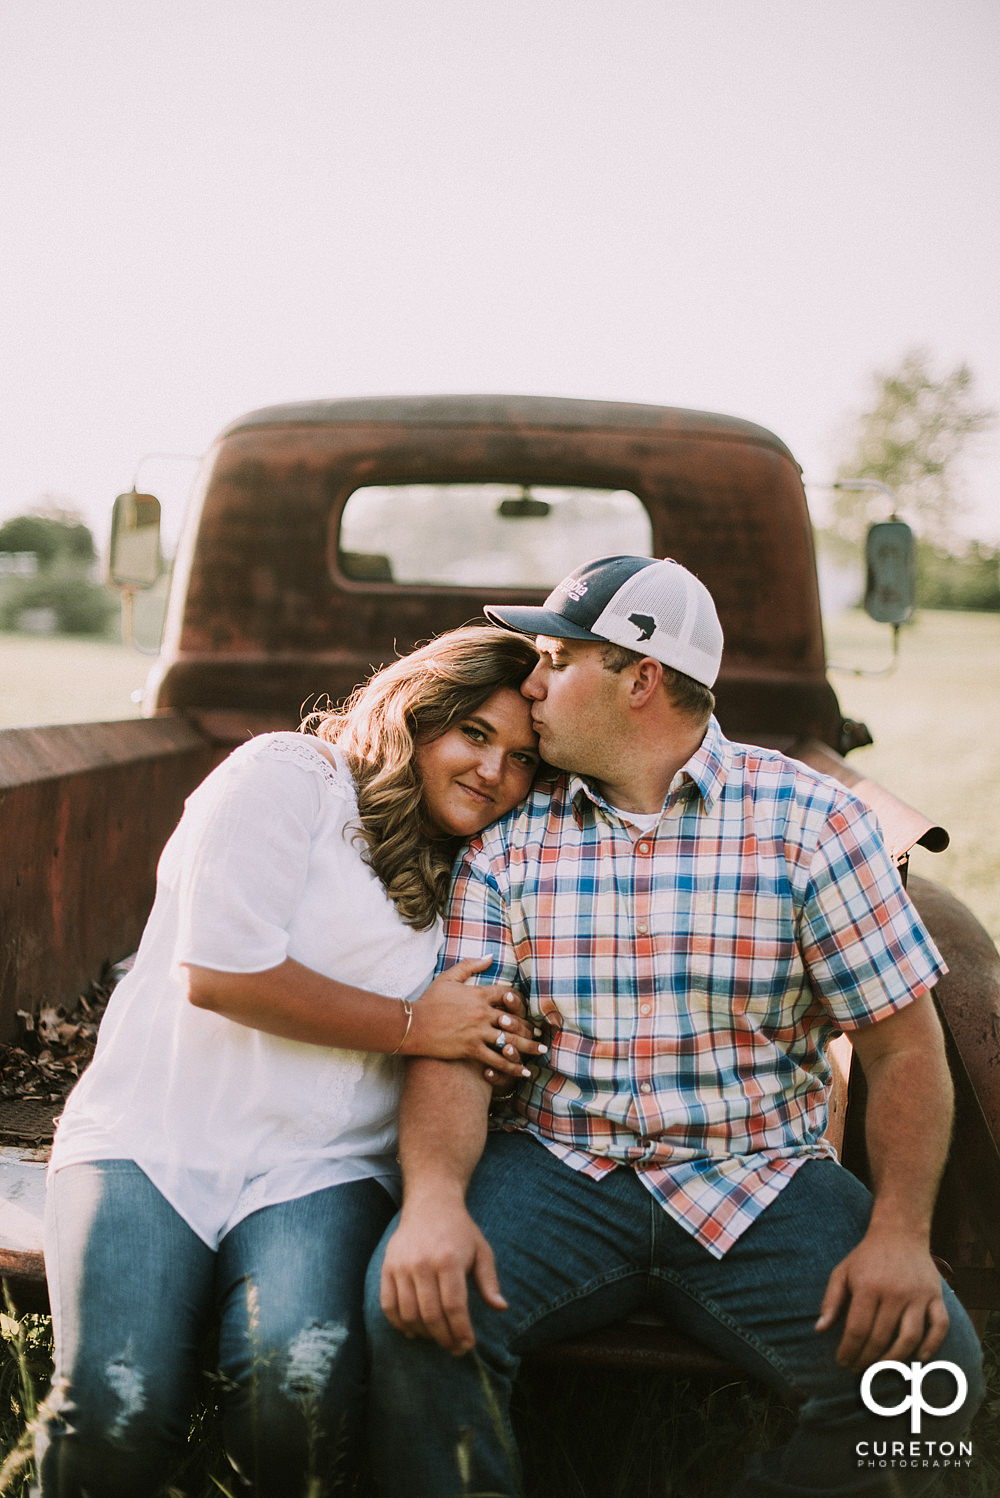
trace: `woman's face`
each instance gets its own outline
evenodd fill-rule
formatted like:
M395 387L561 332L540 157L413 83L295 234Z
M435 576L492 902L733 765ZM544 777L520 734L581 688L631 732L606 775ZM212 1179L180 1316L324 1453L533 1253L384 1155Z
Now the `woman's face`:
M530 704L513 688L502 688L440 737L416 746L415 763L422 782L424 806L428 826L433 834L467 838L505 814L528 794L538 763L537 737L531 725Z

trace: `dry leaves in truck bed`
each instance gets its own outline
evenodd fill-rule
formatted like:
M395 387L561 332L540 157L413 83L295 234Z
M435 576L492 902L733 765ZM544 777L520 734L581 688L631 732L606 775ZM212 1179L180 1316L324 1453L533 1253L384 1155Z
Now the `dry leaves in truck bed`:
M79 998L71 1010L44 1004L37 1012L18 1011L21 1033L18 1043L0 1043L0 1098L28 1101L60 1102L65 1098L93 1056L99 1025L111 993L126 969L123 963L110 969Z

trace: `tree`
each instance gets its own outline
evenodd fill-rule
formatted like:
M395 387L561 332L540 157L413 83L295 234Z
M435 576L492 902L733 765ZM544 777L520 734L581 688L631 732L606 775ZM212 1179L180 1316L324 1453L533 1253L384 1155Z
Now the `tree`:
M48 497L30 512L0 523L0 552L26 552L35 554L39 568L35 577L12 577L0 580L0 629L17 630L31 612L46 611L58 631L70 634L99 634L105 631L117 608L106 588L93 577L97 554L93 535L79 514Z
M63 559L87 568L95 560L97 554L93 535L78 513L43 503L30 512L12 518L0 525L0 552L33 552L37 556L39 568L43 570Z
M939 377L932 372L928 351L916 348L905 355L897 371L875 373L872 405L860 418L853 449L838 469L838 478L866 477L886 483L897 492L903 514L925 540L948 551L954 538L954 523L965 507L961 491L960 461L972 437L992 424L997 413L976 403L973 374L965 363ZM870 492L839 491L833 505L833 525L838 534L857 542L871 521L886 518L884 498Z
M1000 549L972 540L961 557L920 542L917 549L917 593L922 606L931 608L1000 612Z

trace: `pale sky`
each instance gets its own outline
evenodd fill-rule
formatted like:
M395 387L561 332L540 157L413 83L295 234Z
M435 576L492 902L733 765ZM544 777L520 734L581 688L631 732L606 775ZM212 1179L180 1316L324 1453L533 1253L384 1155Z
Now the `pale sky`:
M832 474L844 423L866 402L872 370L892 368L909 347L927 346L940 372L967 361L984 403L1000 407L1000 6L992 0L166 0L0 0L0 518L21 511L47 492L67 497L102 535L113 496L137 480L161 493L175 532L193 466L156 459L136 469L145 453L200 454L223 425L249 409L302 398L438 392L517 392L655 402L730 412L774 429L817 483ZM974 535L1000 541L1000 430L982 440L966 472Z

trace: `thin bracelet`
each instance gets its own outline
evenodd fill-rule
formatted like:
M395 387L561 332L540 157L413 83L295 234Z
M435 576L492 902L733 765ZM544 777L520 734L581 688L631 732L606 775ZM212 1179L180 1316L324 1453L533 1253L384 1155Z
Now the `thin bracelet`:
M408 1037L412 1023L414 1009L411 1001L407 999L401 999L400 1001L406 1013L406 1023L404 1032L398 1044L393 1051L389 1053L392 1057L399 1054Z

